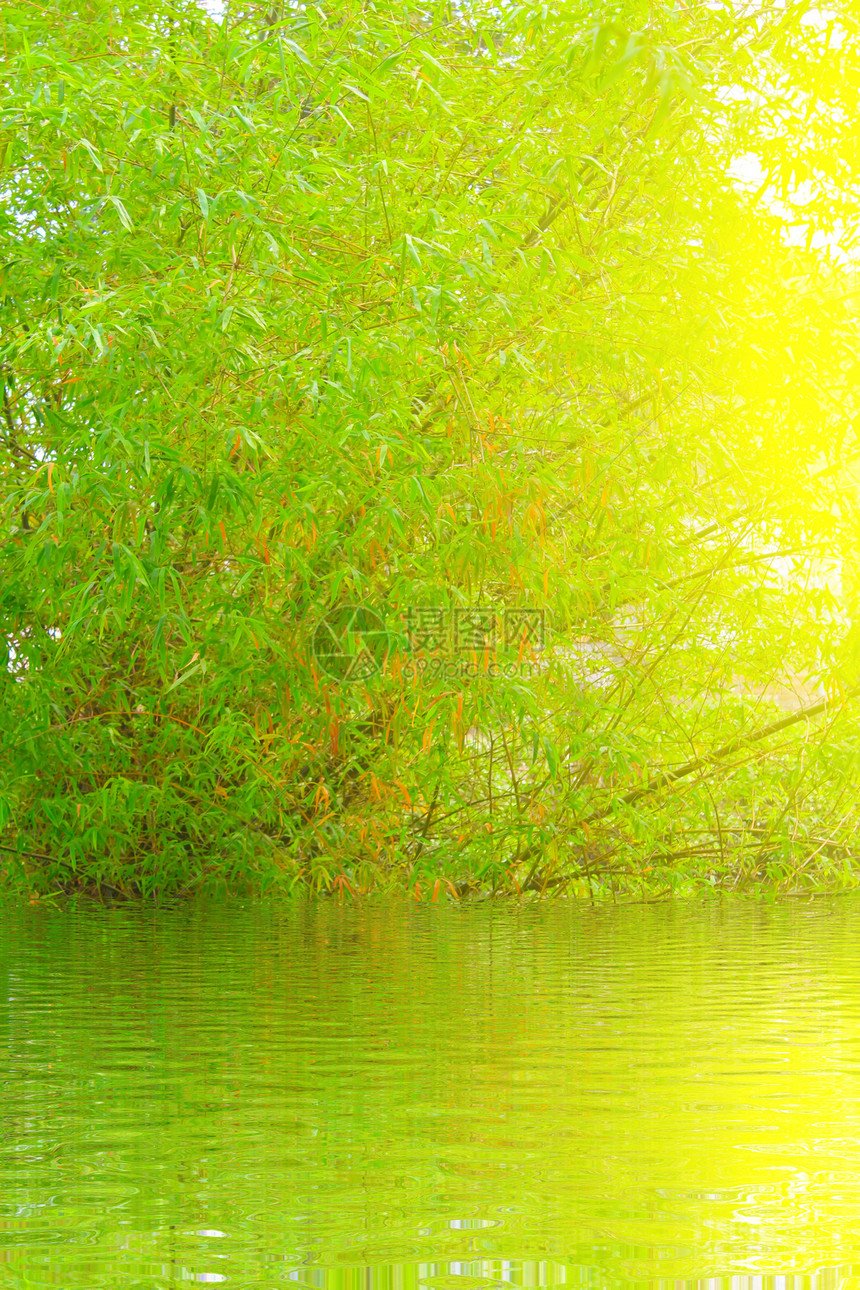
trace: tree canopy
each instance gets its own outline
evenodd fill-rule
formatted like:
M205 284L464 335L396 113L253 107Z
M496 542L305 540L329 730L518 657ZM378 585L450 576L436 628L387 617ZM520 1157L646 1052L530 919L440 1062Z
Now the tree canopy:
M351 891L399 884L421 892L556 890L582 894L853 881L857 808L856 458L858 109L860 41L856 11L768 1L746 5L620 0L598 12L591 3L227 3L221 13L184 0L16 2L2 9L0 335L2 504L0 814L6 881L35 893L92 887L148 896L222 885Z

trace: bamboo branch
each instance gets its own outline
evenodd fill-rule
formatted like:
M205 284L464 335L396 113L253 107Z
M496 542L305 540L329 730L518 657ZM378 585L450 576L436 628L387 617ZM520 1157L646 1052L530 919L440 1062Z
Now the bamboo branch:
M738 751L803 721L819 715L831 705L826 699L743 736L739 736L716 751L691 760L676 769L658 776L647 785L630 791L604 808L591 814L579 823L589 824L605 819L613 813L617 805L630 805L673 784L703 768L725 759ZM846 703L860 693L860 684L849 691L843 698Z

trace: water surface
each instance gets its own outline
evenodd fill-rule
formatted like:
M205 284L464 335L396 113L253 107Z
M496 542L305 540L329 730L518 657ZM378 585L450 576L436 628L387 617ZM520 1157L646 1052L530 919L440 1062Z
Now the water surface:
M860 1287L860 902L844 898L801 904L655 906L594 911L566 905L442 907L319 902L273 911L207 908L177 912L3 910L0 916L0 1287L147 1290L201 1281L245 1288L298 1285L363 1290L475 1290L493 1285Z

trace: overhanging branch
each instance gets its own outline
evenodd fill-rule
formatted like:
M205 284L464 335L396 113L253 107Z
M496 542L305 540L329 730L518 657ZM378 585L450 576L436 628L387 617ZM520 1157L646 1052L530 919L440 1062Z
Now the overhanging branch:
M827 699L806 707L784 718L745 735L737 737L716 751L691 760L674 770L660 775L642 787L630 791L601 810L594 812L579 823L590 824L606 818L612 814L618 805L631 805L645 797L661 791L705 767L721 761L735 753L803 721L819 715L832 705ZM860 685L852 688L844 697L845 704L860 693Z

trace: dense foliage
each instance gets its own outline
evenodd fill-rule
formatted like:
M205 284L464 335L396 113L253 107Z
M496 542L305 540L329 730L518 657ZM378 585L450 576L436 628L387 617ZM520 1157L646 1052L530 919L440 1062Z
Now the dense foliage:
M0 620L9 663L0 676L0 824L7 882L36 893L77 888L149 895L222 885L352 891L397 883L429 895L478 889L661 892L704 880L721 886L853 882L857 809L854 597L857 326L852 252L857 206L860 35L855 15L780 2L747 7L619 0L598 16L591 4L412 3L228 4L222 15L182 0L59 0L3 7L0 121L0 361L3 385ZM770 697L795 683L799 698L781 712Z

